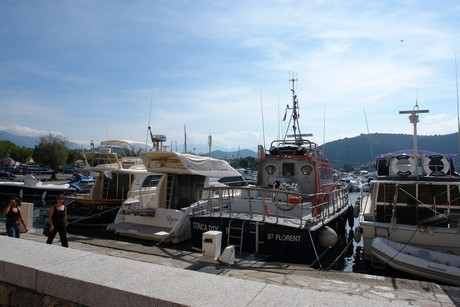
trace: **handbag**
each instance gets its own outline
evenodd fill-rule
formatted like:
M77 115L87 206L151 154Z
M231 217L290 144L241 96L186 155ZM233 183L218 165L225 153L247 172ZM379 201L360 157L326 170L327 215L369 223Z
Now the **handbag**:
M50 230L50 224L48 223L46 223L43 230L43 235L47 236L48 237L49 237L51 233Z

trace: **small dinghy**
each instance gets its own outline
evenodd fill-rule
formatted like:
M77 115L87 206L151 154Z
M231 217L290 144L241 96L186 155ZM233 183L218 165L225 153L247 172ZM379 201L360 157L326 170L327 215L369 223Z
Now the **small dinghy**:
M372 254L380 260L391 267L401 271L433 280L460 286L460 256L449 253L429 250L414 246L396 242L381 237L377 237L372 240Z

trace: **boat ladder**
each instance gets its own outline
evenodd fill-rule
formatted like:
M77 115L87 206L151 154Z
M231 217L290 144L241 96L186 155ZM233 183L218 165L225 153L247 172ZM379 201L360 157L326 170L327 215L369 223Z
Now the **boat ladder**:
M169 174L167 178L166 197L166 206L167 208L171 208L173 203L173 198L174 180L174 176L170 175Z
M232 226L232 222L235 222L235 220L230 220L228 227L227 238L227 246L232 245L234 245L236 249L239 249L239 254L243 253L242 252L243 244L243 240L244 228L246 221L242 221L241 227L239 226Z
M103 188L103 193L102 198L104 199L108 199L109 195L110 185L111 179L110 179L106 177L105 179L104 177Z

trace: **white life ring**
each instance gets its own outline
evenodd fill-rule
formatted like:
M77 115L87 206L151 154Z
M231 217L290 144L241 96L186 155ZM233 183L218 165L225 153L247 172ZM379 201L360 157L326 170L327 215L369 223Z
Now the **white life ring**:
M391 163L391 169L393 173L402 176L406 176L413 175L415 172L416 168L416 164L415 160L412 156L406 155L402 155L392 158Z
M443 156L439 155L432 155L424 158L423 165L424 171L425 171L427 175L438 176L444 176L448 173L450 168L450 164L448 160ZM440 169L442 165L442 170L440 170Z

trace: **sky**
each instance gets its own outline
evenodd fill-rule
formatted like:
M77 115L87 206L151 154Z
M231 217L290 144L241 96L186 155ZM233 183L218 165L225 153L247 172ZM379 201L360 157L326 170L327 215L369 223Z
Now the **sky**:
M292 105L290 79L297 79L295 90L298 97L301 133L313 133L311 140L319 144L369 133L412 133L413 129L406 114L398 114L401 110L428 109L429 113L421 114L417 128L420 135L450 134L458 131L458 90L456 73L460 66L460 3L456 0L430 1L345 1L311 0L307 1L199 0L152 0L144 1L104 0L1 0L0 5L0 129L19 135L40 136L53 133L87 148L92 140L96 143L109 139L148 141L148 125L154 134L167 135L167 145L176 150L183 147L186 136L188 150L207 152L208 136L212 136L212 150L257 149L257 144L269 146L271 141L285 134L289 121L282 121L287 104Z

